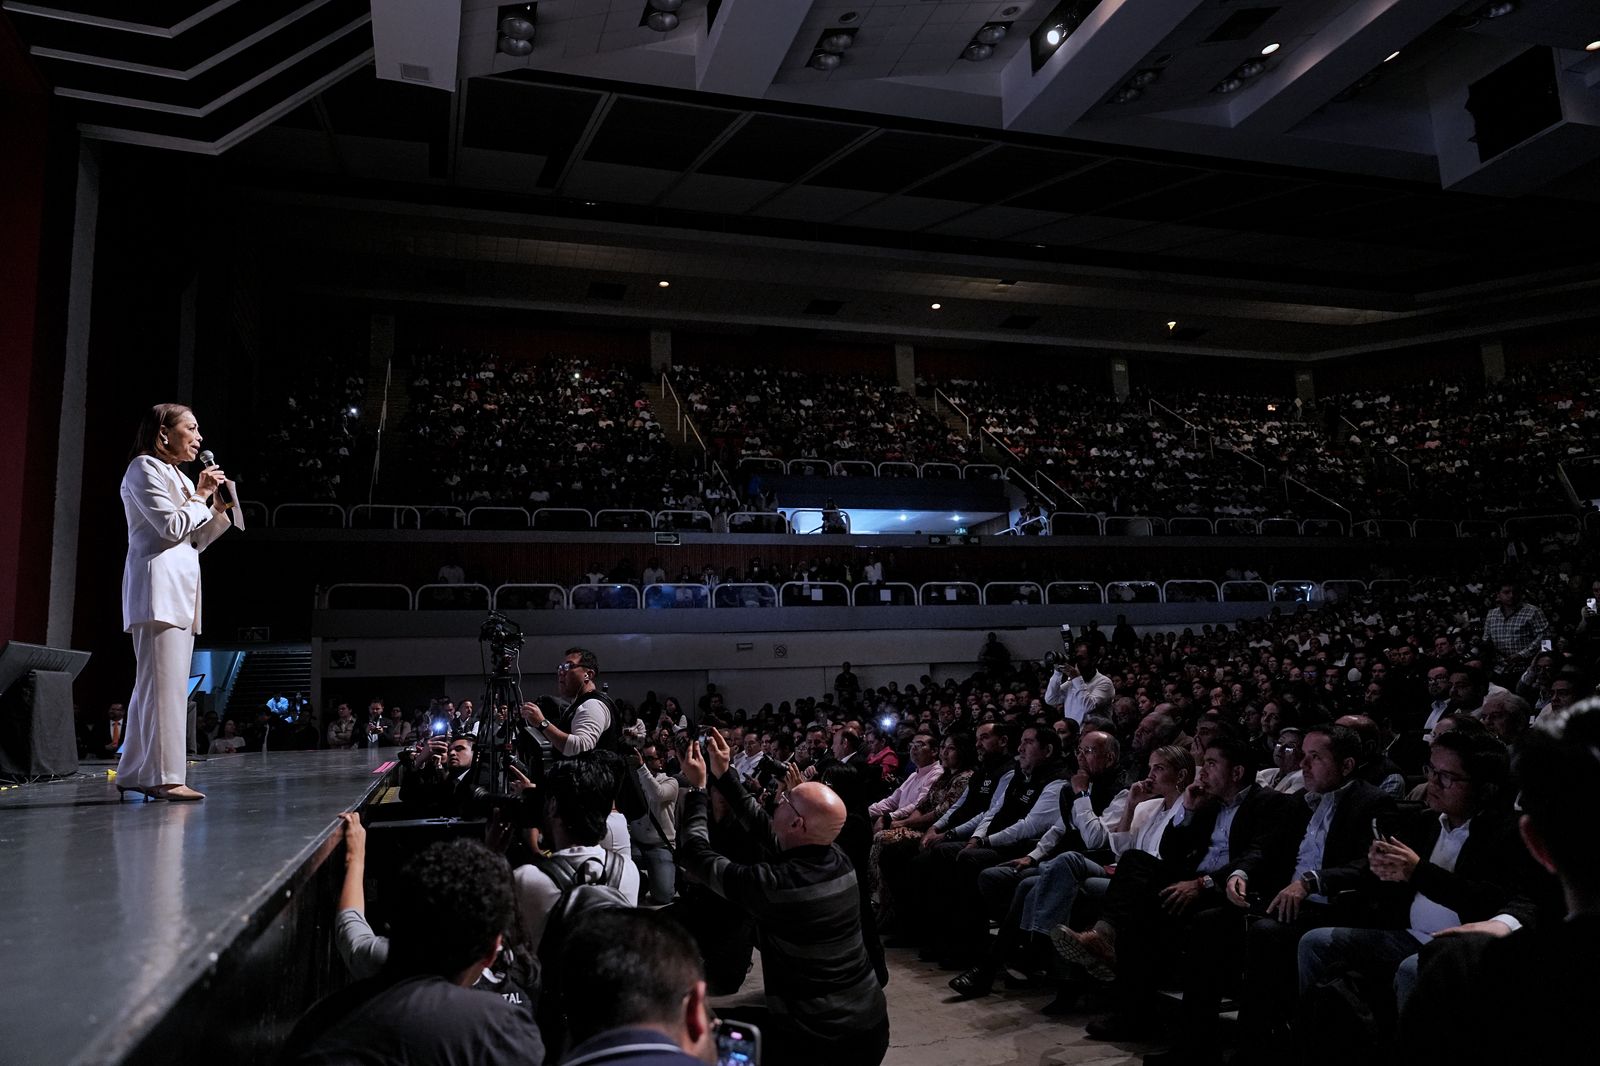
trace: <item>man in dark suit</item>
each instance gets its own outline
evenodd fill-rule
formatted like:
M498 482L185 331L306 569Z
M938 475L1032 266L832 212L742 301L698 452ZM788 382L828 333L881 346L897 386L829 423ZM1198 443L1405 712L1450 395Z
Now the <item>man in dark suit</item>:
M1481 935L1440 935L1424 949L1416 986L1401 1015L1399 1061L1443 1061L1457 1064L1559 1061L1590 1042L1591 1013L1600 991L1594 960L1600 949L1600 849L1595 849L1591 803L1600 790L1600 700L1589 700L1536 725L1519 745L1515 768L1521 787L1520 837L1535 861L1559 880L1567 918L1503 935L1488 922ZM1461 1024L1461 1004L1493 1004L1496 1019L1485 1025Z
M1116 1008L1111 1016L1090 1023L1085 1031L1097 1040L1135 1037L1149 1028L1149 1004L1164 966L1187 946L1191 960L1179 976L1186 1003L1204 1003L1218 977L1213 965L1198 954L1223 938L1217 927L1233 923L1242 934L1243 916L1224 896L1224 881L1242 867L1259 871L1262 880L1279 884L1291 873L1300 820L1300 800L1256 785L1248 746L1226 729L1207 743L1197 780L1182 796L1183 811L1175 815L1163 838L1160 858L1136 851L1123 854L1111 882L1100 919L1091 931L1053 941L1068 959L1085 965L1092 975L1114 971Z
M1226 884L1228 902L1259 915L1248 923L1245 941L1245 983L1240 1015L1243 1040L1257 1048L1291 1016L1294 1004L1296 945L1306 930L1337 923L1335 902L1340 894L1357 888L1368 870L1368 852L1377 819L1392 815L1395 802L1372 784L1356 776L1362 753L1362 737L1349 727L1324 724L1306 729L1301 746L1305 789L1295 816L1302 828L1296 848L1294 866L1287 881L1266 881L1253 859L1240 862ZM1202 1038L1214 1034L1220 990L1214 982L1197 1009L1193 1049L1211 1048ZM1228 955L1231 945L1218 944L1210 954Z
M1298 948L1299 988L1303 1003L1334 982L1353 981L1363 988L1381 1030L1393 1022L1395 1007L1403 1008L1416 979L1418 950L1435 936L1469 926L1496 925L1510 932L1533 920L1548 883L1519 841L1515 816L1510 811L1509 759L1505 747L1491 737L1451 731L1434 738L1427 765L1426 810L1395 821L1393 833L1371 844L1362 891L1373 903L1369 927L1328 926L1306 932ZM1300 1041L1328 1048L1345 1034L1302 1032Z

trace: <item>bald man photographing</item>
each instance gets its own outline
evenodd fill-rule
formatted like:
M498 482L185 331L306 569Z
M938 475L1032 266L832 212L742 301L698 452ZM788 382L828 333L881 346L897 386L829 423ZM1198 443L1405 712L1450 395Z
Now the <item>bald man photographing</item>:
M843 801L824 784L803 781L792 767L774 815L768 817L730 770L732 752L719 731L710 731L703 756L699 744L690 744L682 772L691 790L685 797L678 858L683 869L755 917L764 975L766 1011L740 1011L739 1020L761 1027L764 1066L827 1063L831 1066L878 1066L888 1048L889 1028L885 999L862 940L859 893L853 865L834 842L847 816ZM750 864L735 863L713 851L708 834L707 761L713 785L724 796L733 818L754 838L765 842L763 861Z

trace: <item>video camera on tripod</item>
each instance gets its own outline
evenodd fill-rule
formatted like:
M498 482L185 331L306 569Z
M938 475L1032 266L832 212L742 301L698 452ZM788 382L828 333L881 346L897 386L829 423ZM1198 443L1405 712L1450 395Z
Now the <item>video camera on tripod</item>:
M485 650L488 667L485 673L496 677L509 675L515 672L525 640L521 627L499 612L491 610L480 628L479 639Z

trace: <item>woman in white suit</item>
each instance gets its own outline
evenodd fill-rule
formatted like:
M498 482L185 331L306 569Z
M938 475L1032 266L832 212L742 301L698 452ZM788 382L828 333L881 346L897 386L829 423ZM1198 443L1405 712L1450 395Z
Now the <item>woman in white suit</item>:
M117 774L117 789L174 801L203 799L204 795L186 786L187 690L195 634L200 632L201 592L199 553L232 525L218 491L226 476L217 466L201 472L196 484L178 466L196 459L202 440L194 414L184 405L162 404L152 407L141 420L121 489L129 540L122 590L124 629L132 635L137 664L135 686L128 707L127 735Z

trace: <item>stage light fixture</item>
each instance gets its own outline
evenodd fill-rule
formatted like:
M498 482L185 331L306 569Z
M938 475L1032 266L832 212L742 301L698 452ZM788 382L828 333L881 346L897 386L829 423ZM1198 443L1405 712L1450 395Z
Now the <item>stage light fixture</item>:
M498 10L497 28L499 35L497 39L497 52L521 58L531 53L533 40L536 35L537 3L502 5Z
M1175 320L1171 320L1166 323L1166 328L1170 331L1174 331L1177 327L1179 323Z
M1260 55L1265 56L1270 56L1281 48L1280 42L1270 42L1261 49Z
M1591 53L1600 52L1600 40L1595 40L1586 44L1584 50Z
M982 27L975 35L975 39L979 44L992 45L997 44L1004 39L1008 31L1008 27L1001 23L989 23Z
M667 12L671 13L676 12L682 7L683 0L649 0L651 7L658 11Z
M647 17L647 22L650 29L660 33L668 32L679 25L679 17L671 12L657 10L650 13Z
M936 311L941 309L942 305L938 302L934 302L930 304L930 308Z
M1242 79L1248 79L1256 77L1266 69L1266 65L1258 59L1251 59L1240 65L1234 73L1238 77Z
M845 33L836 33L823 37L818 46L824 51L834 54L841 54L852 46L854 38L853 34Z
M524 57L532 53L533 47L532 41L528 39L505 36L500 36L497 45L497 51L515 57Z
M1112 99L1114 103L1121 104L1131 103L1142 96L1142 90L1136 87L1130 85L1123 88L1116 93Z
M1059 46L1065 38L1065 31L1063 25L1057 25L1050 28L1045 35L1045 40L1046 44L1052 47Z
M1391 61L1399 57L1401 51L1397 50L1387 56L1384 61L1386 63Z
M1161 72L1153 68L1146 68L1135 73L1130 79L1128 84L1132 87L1138 89L1146 88L1160 80Z
M968 45L962 52L962 59L974 62L980 62L991 58L994 50L991 45L974 42Z
M1236 76L1230 76L1217 84L1212 91L1221 94L1228 94L1236 91L1243 86L1244 80Z
M831 71L837 68L841 62L841 57L833 53L818 51L813 54L809 64L813 68L824 71Z
M658 287L663 289L670 287L670 281L666 280L659 280L658 283Z

